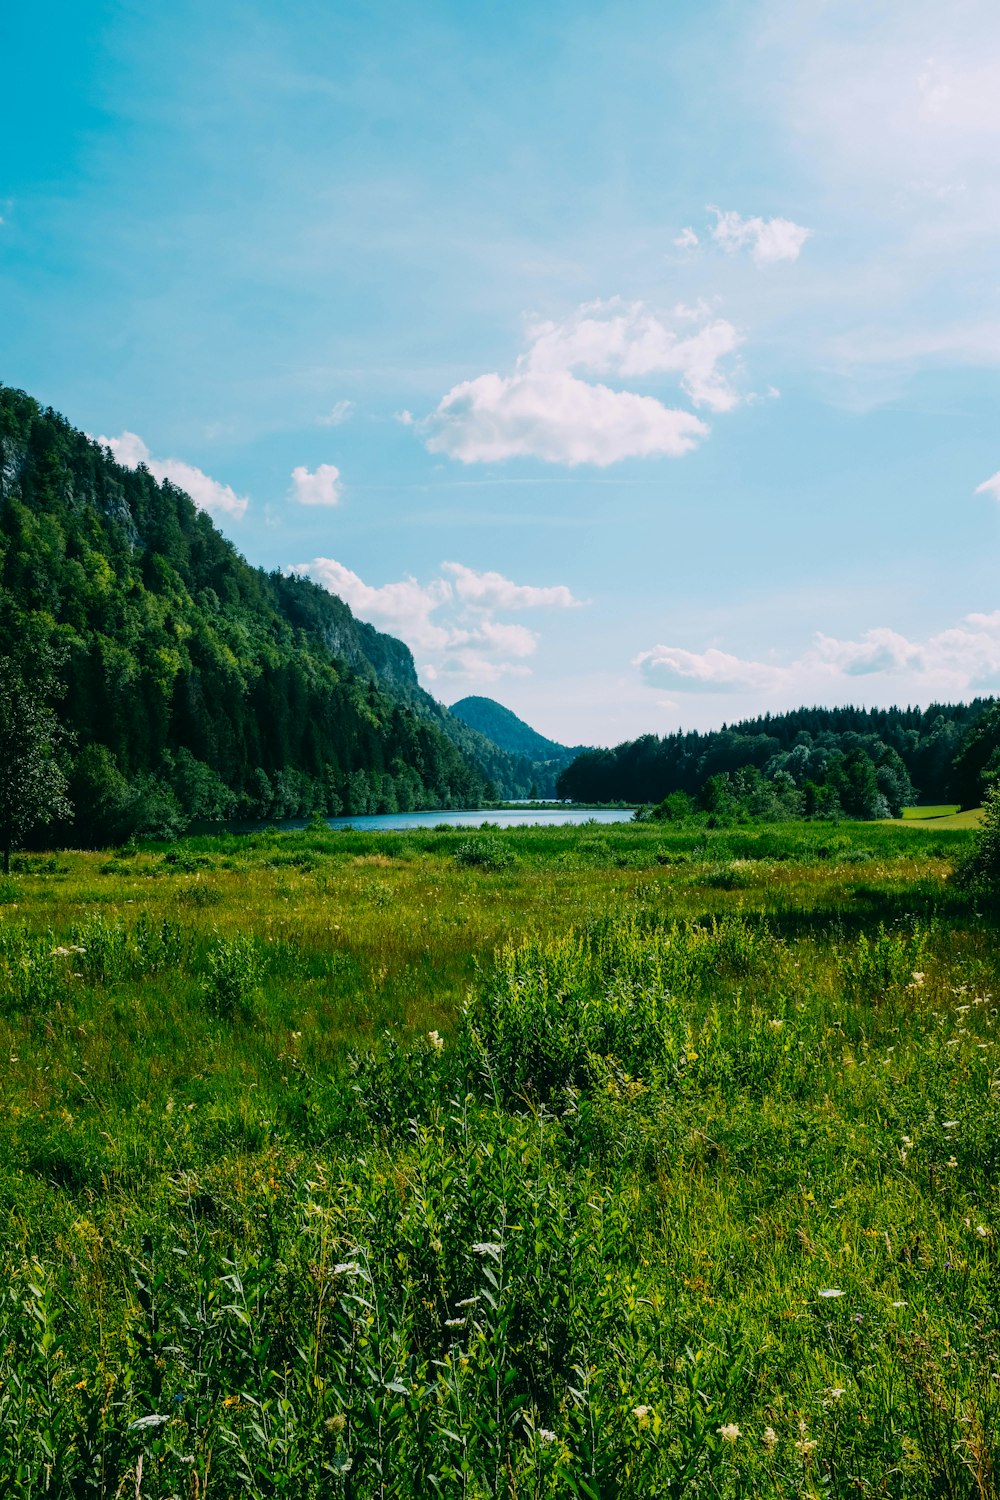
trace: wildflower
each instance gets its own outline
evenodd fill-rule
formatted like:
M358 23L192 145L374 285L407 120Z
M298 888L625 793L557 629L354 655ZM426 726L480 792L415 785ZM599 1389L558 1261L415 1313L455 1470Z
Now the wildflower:
M346 1427L346 1418L341 1412L326 1419L324 1424L327 1430L336 1433L340 1433L344 1431Z
M478 1302L479 1298L478 1296L472 1296L458 1302L456 1307L463 1308L473 1306Z
M989 1231L984 1225L977 1225L975 1231L978 1236L985 1238L989 1236Z
M836 1388L829 1388L826 1392L827 1399L831 1402L839 1401L845 1394L845 1388Z
M942 1128L949 1129L956 1127L959 1123L959 1120L950 1120L942 1122Z
M719 1427L717 1431L720 1437L728 1444L735 1444L741 1435L741 1430L737 1424L733 1423L728 1423Z
M896 1300L891 1303L892 1307L897 1309L901 1308L905 1308L908 1304L905 1300Z
M914 971L911 976L913 986L918 987L922 986L926 977L924 972L920 971Z
M430 1248L434 1254L440 1254L443 1249L442 1241L436 1237L430 1241Z
M473 1253L483 1256L489 1256L496 1260L500 1259L503 1247L501 1243L493 1242L479 1242L472 1245L471 1249Z
M536 1433L540 1440L548 1444L556 1441L556 1433L549 1429L539 1428Z
M333 1269L334 1276L345 1275L361 1275L361 1269L357 1261L336 1263Z
M957 1159L953 1156L948 1159L945 1165L950 1168L955 1168L958 1166Z
M835 1299L843 1296L844 1292L840 1289L834 1288L825 1288L818 1291L818 1297L826 1299Z
M795 1447L796 1451L802 1458L806 1458L810 1457L818 1445L817 1441L803 1436L795 1442Z
M762 1445L769 1454L773 1452L778 1442L778 1435L773 1427L767 1426L762 1435Z
M440 1053L444 1047L444 1041L439 1034L437 1030L432 1030L428 1032L428 1039L432 1047L435 1051Z
M633 1414L636 1418L641 1430L649 1425L650 1415L652 1408L647 1405L637 1405L633 1410Z
M768 1024L773 1030L777 1031L783 1028L784 1022L781 1018L771 1018Z
M466 1318L452 1318L445 1321L445 1326L450 1328L459 1327L464 1327L466 1322Z

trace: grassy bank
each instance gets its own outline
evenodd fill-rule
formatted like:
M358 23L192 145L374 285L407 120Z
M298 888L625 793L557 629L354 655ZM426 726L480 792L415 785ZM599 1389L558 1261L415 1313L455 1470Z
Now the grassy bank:
M0 1345L0 1491L27 1495L354 1496L992 1495L996 1493L998 1132L994 927L959 900L947 877L968 833L891 824L716 830L609 825L578 828L231 836L118 856L27 857L0 891L4 1335Z

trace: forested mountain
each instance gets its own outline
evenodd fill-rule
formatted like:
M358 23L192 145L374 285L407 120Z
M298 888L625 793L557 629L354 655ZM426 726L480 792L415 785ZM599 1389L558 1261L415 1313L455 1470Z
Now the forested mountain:
M492 699L480 696L468 696L451 705L450 713L516 760L517 778L527 789L519 795L529 795L527 788L533 788L533 795L547 799L556 795L556 781L559 771L582 752L583 747L570 748L545 738L506 707Z
M65 687L57 710L71 738L70 797L77 810L74 837L85 840L116 838L136 830L179 827L189 818L264 817L474 804L496 794L487 766L504 776L513 769L510 760L420 690L408 647L356 620L346 604L307 580L252 569L185 493L145 470L121 468L109 452L23 393L0 386L0 657L30 683L33 659L55 659Z
M974 806L982 799L982 773L1000 768L1000 709L991 698L979 698L968 704L932 706L926 709L811 708L744 721L717 731L644 736L611 749L587 750L559 775L560 795L579 800L624 800L655 804L679 792L708 804L718 793L751 799L783 792L802 794L801 807L807 812L842 811L854 816L878 816L912 799L931 804L955 799ZM743 776L730 794L713 778Z
M450 712L481 733L507 752L541 762L577 756L584 747L569 748L544 737L509 709L492 699L480 696L468 696L451 705Z

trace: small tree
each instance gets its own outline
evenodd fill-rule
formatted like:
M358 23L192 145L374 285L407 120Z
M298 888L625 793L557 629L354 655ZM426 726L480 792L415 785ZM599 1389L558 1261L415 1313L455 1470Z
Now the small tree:
M53 654L44 647L36 653L28 672L21 661L0 656L0 848L4 875L9 873L11 853L33 829L72 816L72 807L66 796L68 782L58 753L69 740L48 700L59 693Z
M958 883L974 894L995 902L1000 886L1000 784L995 783L986 792L982 822L977 831L973 850L958 866L955 876Z

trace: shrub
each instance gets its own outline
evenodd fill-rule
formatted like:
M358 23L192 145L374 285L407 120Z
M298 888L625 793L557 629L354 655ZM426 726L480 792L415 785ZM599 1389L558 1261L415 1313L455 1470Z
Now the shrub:
M514 855L504 842L493 834L485 833L465 841L455 849L453 858L456 864L462 867L477 868L490 871L498 871L510 868L514 863Z
M995 896L1000 888L1000 784L994 784L987 793L984 802L983 820L977 833L974 847L971 853L956 869L955 878L960 885L974 894Z

